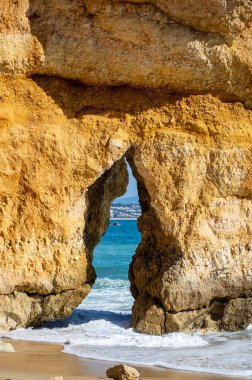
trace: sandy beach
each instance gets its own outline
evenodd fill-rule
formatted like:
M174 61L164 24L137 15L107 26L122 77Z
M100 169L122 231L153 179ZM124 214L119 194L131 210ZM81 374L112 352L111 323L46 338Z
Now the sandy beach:
M63 376L65 380L94 380L106 378L106 370L115 363L95 360L86 360L75 356L62 353L62 346L44 343L9 340L3 340L12 344L15 349L15 353L0 353L0 380L47 380L51 377L56 376ZM135 366L139 371L143 380L160 380L164 379L175 380L197 380L240 379L237 377L227 377L215 375L187 372L175 371L150 367L139 367Z

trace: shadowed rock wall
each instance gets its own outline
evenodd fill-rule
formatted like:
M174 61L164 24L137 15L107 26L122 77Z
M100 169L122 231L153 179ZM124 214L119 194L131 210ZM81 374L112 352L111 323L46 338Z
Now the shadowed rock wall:
M91 253L108 225L110 203L124 193L128 181L124 158L128 159L137 180L142 213L138 223L143 238L130 265L131 290L135 299L132 322L138 331L154 334L200 328L204 330L233 330L246 327L251 321L252 279L252 177L251 45L251 3L247 1L193 1L186 4L181 1L98 1L36 0L15 2L4 0L0 15L0 162L0 329L7 329L40 324L44 321L66 317L86 297L95 279Z

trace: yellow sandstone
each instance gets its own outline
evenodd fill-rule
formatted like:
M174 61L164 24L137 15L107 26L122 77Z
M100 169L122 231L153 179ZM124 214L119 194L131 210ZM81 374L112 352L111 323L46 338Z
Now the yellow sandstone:
M79 0L3 0L0 12L0 302L0 330L34 325L68 316L89 292L96 276L92 263L93 250L108 226L111 201L125 192L128 181L125 157L129 163L137 180L142 213L138 223L143 238L131 263L129 274L134 302L132 321L136 330L152 334L199 329L206 331L244 329L252 320L252 88L251 84L252 52L252 1L195 0L189 2L164 0L155 1Z

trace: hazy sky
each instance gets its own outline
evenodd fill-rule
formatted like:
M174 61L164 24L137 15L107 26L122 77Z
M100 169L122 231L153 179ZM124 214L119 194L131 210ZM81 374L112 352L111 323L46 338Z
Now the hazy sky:
M131 169L130 169L128 165L129 179L129 184L127 190L127 191L124 195L124 197L129 197L136 196L138 195L137 188L137 184L135 178L133 177Z
M131 169L128 164L127 164L129 176L129 184L127 190L127 191L123 196L122 198L129 197L137 196L138 194L137 190L137 186L135 178L133 177Z

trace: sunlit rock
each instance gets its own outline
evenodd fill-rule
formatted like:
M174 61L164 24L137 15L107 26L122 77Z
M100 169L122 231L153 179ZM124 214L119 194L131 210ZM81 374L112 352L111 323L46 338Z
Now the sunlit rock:
M132 322L137 331L154 334L200 329L204 331L241 329L251 323L252 273L251 255L252 235L252 176L251 45L251 2L191 1L186 6L184 1L122 1L56 1L22 0L15 2L4 0L0 12L0 262L0 329L5 330L34 325L68 316L87 295L96 277L92 264L93 250L108 226L110 205L114 199L125 192L128 180L125 158L129 163L137 181L142 214L137 224L143 237L130 266L129 276L134 299Z

